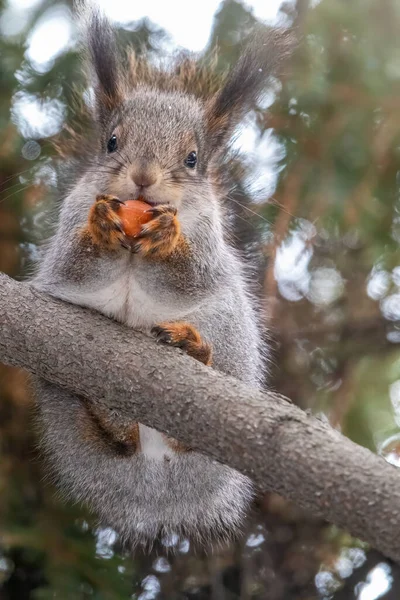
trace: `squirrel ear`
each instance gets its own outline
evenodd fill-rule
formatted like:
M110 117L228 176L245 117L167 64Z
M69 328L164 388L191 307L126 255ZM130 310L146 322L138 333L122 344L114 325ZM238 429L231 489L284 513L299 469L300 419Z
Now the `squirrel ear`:
M239 124L246 112L252 109L270 82L270 78L276 74L285 58L289 56L294 45L295 39L294 35L287 30L269 29L258 27L251 34L252 41L246 45L236 65L228 75L224 85L206 104L206 124L211 145L211 152L220 150L227 143L235 128Z
M97 115L102 120L108 116L110 112L122 103L124 96L123 80L121 69L122 58L118 49L115 32L107 18L101 13L98 7L88 6L82 3L79 7L79 12L85 26L86 56L88 63L91 83L94 87Z

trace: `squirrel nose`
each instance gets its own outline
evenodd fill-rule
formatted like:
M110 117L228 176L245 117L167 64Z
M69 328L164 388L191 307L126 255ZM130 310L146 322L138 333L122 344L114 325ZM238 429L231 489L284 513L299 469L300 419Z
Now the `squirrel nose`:
M142 187L149 187L157 182L159 173L155 165L139 163L132 165L130 172L130 176L133 181L137 186Z

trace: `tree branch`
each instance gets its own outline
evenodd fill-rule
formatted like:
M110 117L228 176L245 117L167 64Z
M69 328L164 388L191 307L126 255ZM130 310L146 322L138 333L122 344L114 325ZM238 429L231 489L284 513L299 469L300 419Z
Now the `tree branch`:
M141 422L164 432L252 477L261 489L277 492L313 514L344 528L400 563L400 474L394 467L293 405L283 397L271 392L262 393L194 361L177 350L160 346L145 336L93 312L58 301L0 274L0 360L7 364L22 367L44 378L85 396L128 419L136 418Z

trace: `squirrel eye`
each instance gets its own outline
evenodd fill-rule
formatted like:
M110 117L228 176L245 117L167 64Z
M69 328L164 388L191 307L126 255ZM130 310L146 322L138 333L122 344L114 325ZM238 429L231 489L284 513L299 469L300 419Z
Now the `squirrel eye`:
M189 154L186 158L184 162L184 163L187 167L192 169L196 166L197 162L197 153L194 151L193 151L189 153Z
M113 135L110 139L107 144L107 150L110 154L111 153L117 150L118 145L117 143L117 139L116 135Z

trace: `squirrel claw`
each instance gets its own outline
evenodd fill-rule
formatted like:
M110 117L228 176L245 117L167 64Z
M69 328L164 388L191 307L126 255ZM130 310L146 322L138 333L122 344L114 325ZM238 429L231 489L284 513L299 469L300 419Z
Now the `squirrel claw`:
M141 249L141 245L137 243L130 246L130 251L131 249L132 253L139 253Z
M194 326L184 322L175 322L171 323L163 323L152 327L151 334L155 337L157 342L167 344L179 348L192 357L208 366L211 365L212 357L212 350L210 344L204 342L200 334Z
M96 196L96 202L106 201L111 203L112 202L119 205L126 205L125 201L122 200L115 196L111 195L110 195L101 194Z
M162 327L158 326L154 326L151 330L151 334L155 337L157 342L162 343L170 344L172 342L172 338L170 332Z
M131 251L131 247L128 242L127 242L122 239L120 239L120 242L121 246L127 250Z
M173 206L168 204L166 205L161 205L155 206L145 211L147 213L149 213L153 215L153 217L157 217L163 214L167 214L170 213L175 216L177 213L177 208Z

